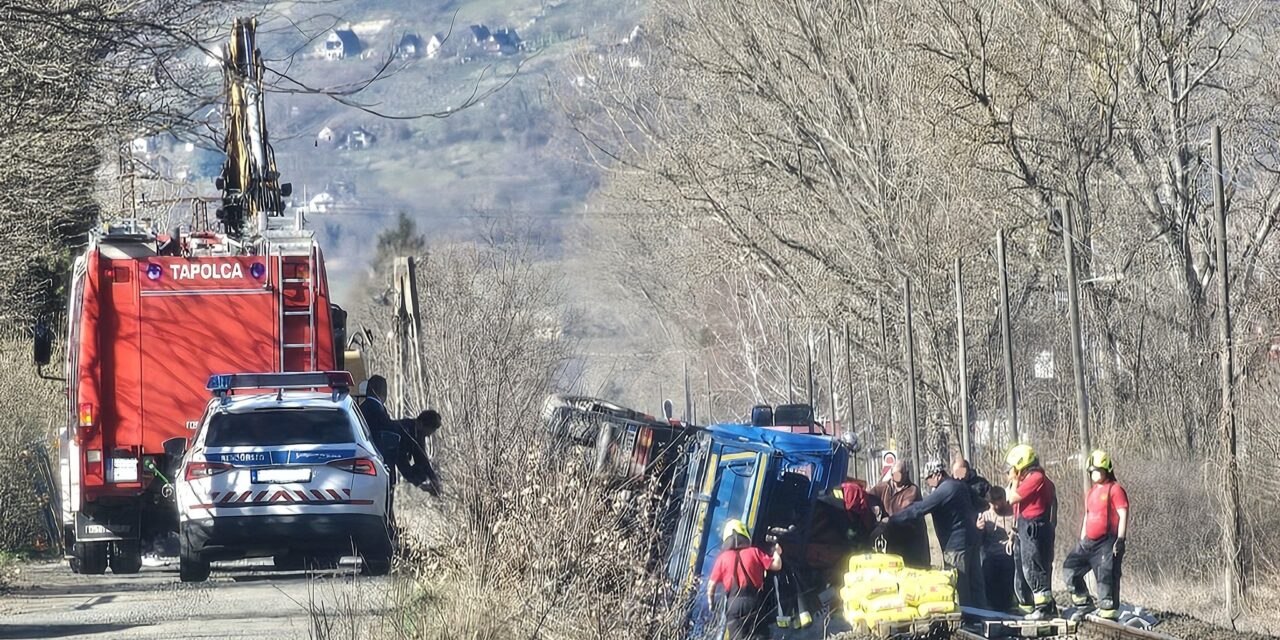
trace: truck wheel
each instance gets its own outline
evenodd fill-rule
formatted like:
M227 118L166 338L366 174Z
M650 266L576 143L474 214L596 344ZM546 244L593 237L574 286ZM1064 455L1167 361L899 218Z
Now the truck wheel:
M140 571L142 564L141 546L138 540L115 541L112 545L109 563L113 574L135 574Z
M187 535L182 535L180 542L179 573L181 582L202 582L208 579L210 572L210 565L208 561L201 558L200 554L190 547Z
M105 573L108 562L107 552L108 542L76 542L74 548L74 553L79 565L79 573L85 574L98 575Z

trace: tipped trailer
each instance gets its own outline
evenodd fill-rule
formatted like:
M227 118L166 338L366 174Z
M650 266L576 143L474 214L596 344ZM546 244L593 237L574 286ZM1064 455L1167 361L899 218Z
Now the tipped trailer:
M140 569L143 544L177 531L173 486L178 447L164 443L192 437L208 401L204 388L211 374L229 371L319 371L341 369L346 314L331 302L323 255L300 215L286 218L283 203L290 185L280 185L263 118L261 84L263 65L256 49L253 20L237 20L223 59L228 98L225 166L217 184L222 191L216 225L196 214L190 229L162 236L132 221L108 225L90 237L87 249L75 261L70 280L66 356L67 410L59 434L60 496L64 548L73 571L98 575L110 566L115 573L134 573ZM37 330L37 365L49 364L51 332Z

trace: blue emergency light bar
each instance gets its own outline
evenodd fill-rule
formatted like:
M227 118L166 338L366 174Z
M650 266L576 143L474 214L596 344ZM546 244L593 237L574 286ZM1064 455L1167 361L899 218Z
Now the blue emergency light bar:
M333 390L335 394L348 393L354 382L350 373L345 371L318 371L316 372L216 374L211 376L206 387L214 396L223 397L228 396L233 390L258 389L284 390L328 388Z

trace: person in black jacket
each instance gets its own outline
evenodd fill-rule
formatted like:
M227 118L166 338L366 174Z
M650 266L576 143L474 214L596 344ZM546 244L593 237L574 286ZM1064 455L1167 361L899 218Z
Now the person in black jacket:
M957 571L956 591L960 606L985 608L985 590L980 569L979 558L981 540L976 525L978 513L972 493L968 485L949 476L943 461L931 461L926 466L926 484L933 490L923 500L915 503L890 518L890 524L903 524L922 519L925 514L933 514L935 532L942 551L944 568Z
M395 467L405 479L434 495L438 495L438 479L427 458L424 449L425 437L435 431L423 429L420 438L418 434L417 420L412 421L415 425L413 429L406 428L405 421L394 420L390 416L384 404L388 391L387 379L379 375L374 375L366 382L366 397L358 406L366 421L375 444L379 445L379 434L383 432L394 433L400 437L400 445L395 452L380 451L389 466ZM439 428L439 419L436 413L435 428Z
M408 439L401 446L397 464L406 480L434 495L439 495L439 480L426 452L426 438L430 437L441 427L441 418L439 412L430 409L422 411L415 419L399 421Z
M957 456L952 467L951 476L969 486L975 498L975 505L980 513L986 510L989 506L989 496L991 485L989 481L977 473L965 458Z

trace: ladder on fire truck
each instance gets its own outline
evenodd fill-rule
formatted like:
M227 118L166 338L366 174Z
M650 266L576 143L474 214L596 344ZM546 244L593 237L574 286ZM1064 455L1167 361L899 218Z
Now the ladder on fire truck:
M276 268L278 279L275 287L276 307L279 312L279 371L302 371L315 370L317 366L317 282L318 250L311 234L299 228L266 231L268 262Z

